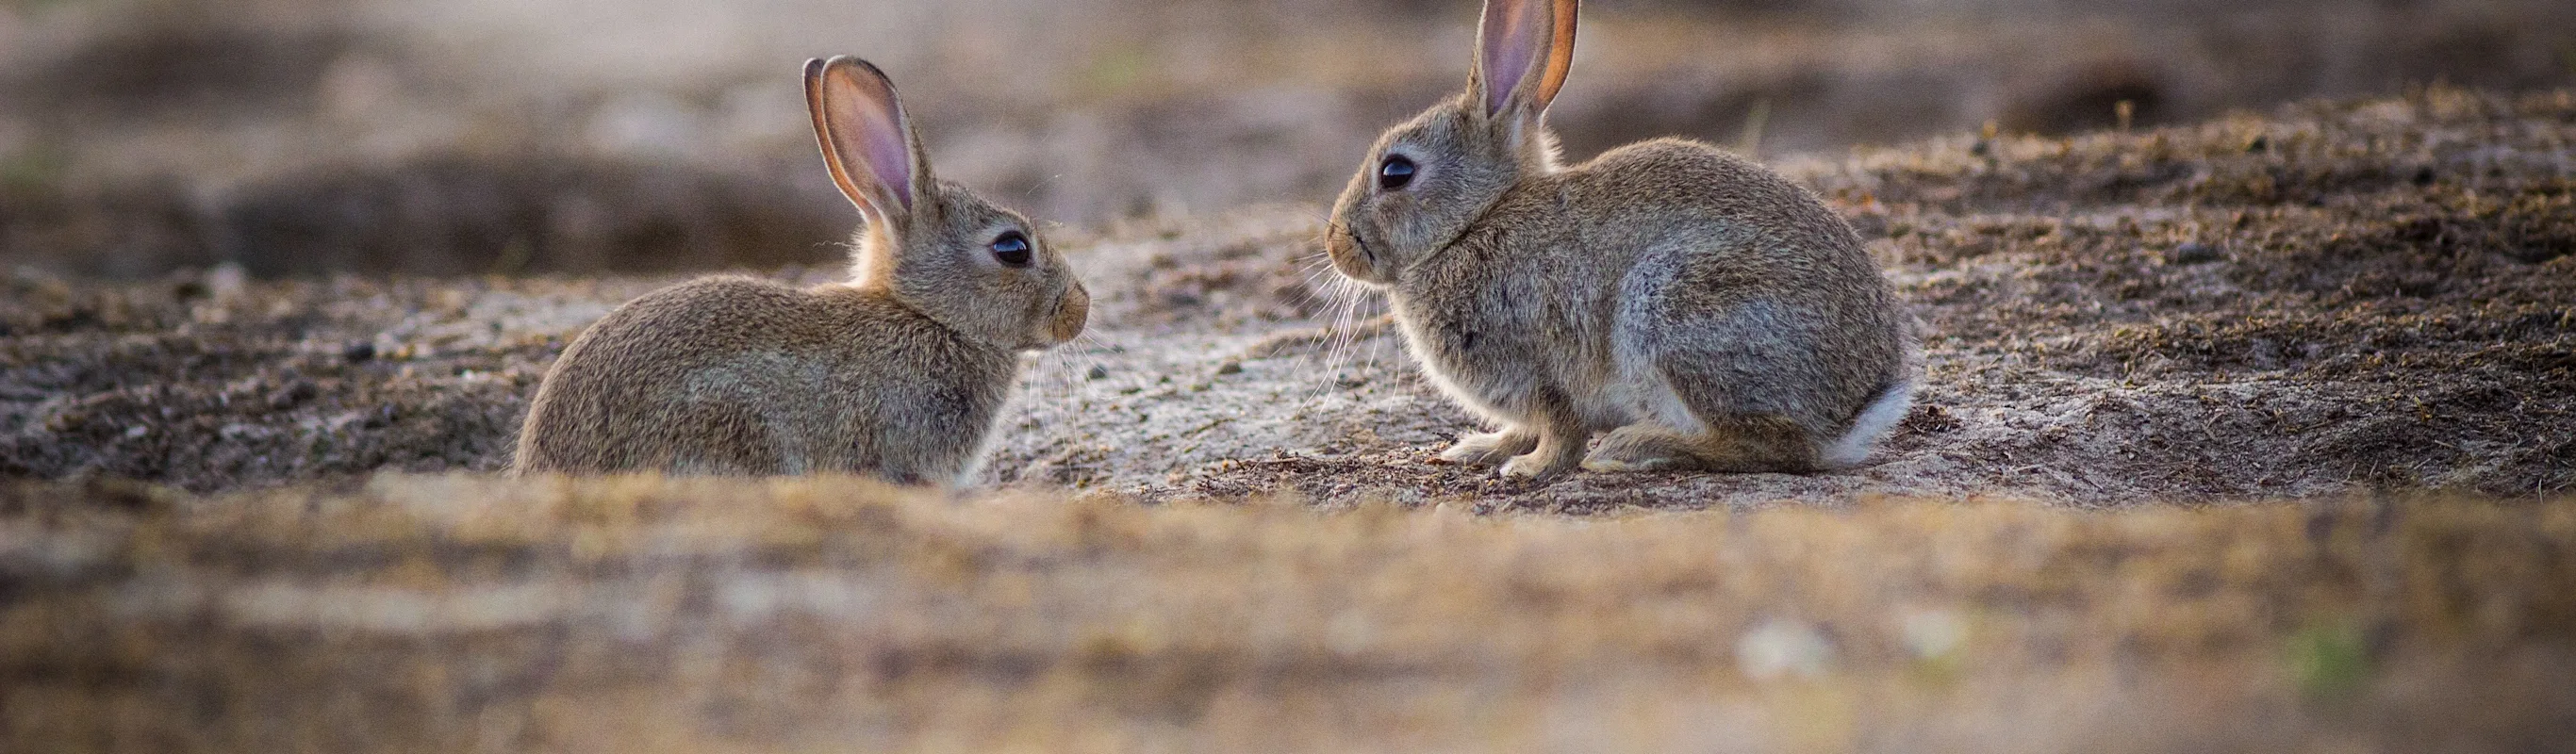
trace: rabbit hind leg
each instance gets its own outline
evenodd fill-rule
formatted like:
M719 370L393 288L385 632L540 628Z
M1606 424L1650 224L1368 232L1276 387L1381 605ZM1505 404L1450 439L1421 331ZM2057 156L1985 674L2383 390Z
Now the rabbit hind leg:
M1583 463L1585 469L1600 472L1649 471L1657 470L1738 473L1808 473L1820 467L1816 442L1803 426L1784 416L1772 415L1733 416L1707 423L1705 431L1685 432L1651 422L1632 424L1613 431L1592 451Z

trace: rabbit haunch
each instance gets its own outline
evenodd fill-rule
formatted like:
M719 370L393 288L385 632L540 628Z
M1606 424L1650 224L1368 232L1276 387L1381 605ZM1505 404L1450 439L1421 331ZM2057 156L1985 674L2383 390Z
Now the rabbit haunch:
M1019 351L1051 347L1077 336L1087 320L1089 295L1028 219L934 177L889 80L865 62L845 57L808 62L805 85L820 147L835 183L868 219L858 238L853 281L801 290L770 281L730 276L701 279L645 295L618 308L577 337L546 375L523 426L514 469L521 473L600 473L642 471L689 474L855 473L901 483L950 484L972 473L1017 375Z
M1436 385L1502 430L1463 438L1442 456L1457 462L1501 465L1505 476L1543 477L1582 465L1596 470L1671 469L1808 472L1857 464L1910 406L1916 347L1889 286L1850 227L1810 192L1758 165L1695 142L1664 138L1617 148L1581 165L1560 167L1542 116L1571 63L1575 1L1490 0L1469 89L1384 135L1337 204L1326 246L1336 268L1357 281L1386 291L1413 354ZM1610 435L1585 455L1592 434Z

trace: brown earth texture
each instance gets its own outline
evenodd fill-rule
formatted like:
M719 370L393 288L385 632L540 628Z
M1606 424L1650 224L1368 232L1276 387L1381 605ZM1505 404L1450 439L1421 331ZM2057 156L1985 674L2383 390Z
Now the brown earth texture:
M2570 91L2513 97L2435 88L2400 100L2295 107L2185 127L2062 138L1961 137L1782 164L1853 220L1925 329L1928 372L1918 407L1864 469L1821 475L1585 474L1547 484L1507 483L1433 458L1438 448L1476 425L1421 379L1378 309L1319 260L1320 209L1288 207L1057 234L1101 301L1084 340L1033 358L1019 396L998 430L985 484L1119 493L1148 501L1293 492L1334 505L1369 499L1577 511L1848 501L1864 495L2006 495L2095 507L2289 497L2413 487L2523 498L2576 487L2576 119ZM526 401L563 343L616 304L678 278L254 279L220 268L137 283L78 283L20 271L0 305L0 474L25 477L108 476L206 491L353 479L380 471L501 471ZM782 279L823 282L842 272L832 267L776 270Z
M2576 320L2576 90L2512 95L2435 87L2380 101L2298 105L2186 125L2057 136L1965 135L1776 163L1853 220L1927 334L1921 404L1862 469L1815 475L1580 474L1548 483L1510 483L1433 457L1474 423L1419 377L1374 304L1319 262L1320 207L1286 206L1055 231L1099 300L1087 338L1034 358L977 487L952 493L894 490L855 480L498 479L527 399L565 341L616 304L680 277L254 278L226 267L111 283L16 270L0 286L0 679L0 749L12 751L2337 751L2567 751L2576 729ZM772 269L779 278L823 283L838 269Z

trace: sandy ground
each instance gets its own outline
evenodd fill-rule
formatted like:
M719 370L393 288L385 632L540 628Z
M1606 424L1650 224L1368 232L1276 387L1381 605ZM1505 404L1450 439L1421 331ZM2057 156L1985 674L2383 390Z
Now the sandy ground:
M1033 495L959 501L838 478L513 480L385 475L344 493L299 488L201 498L113 482L0 485L0 746L12 751L1113 752L1301 751L1540 752L2554 752L2576 731L2576 502L2482 502L2415 498L2094 512L2042 505L1947 500L1587 518L1375 505L1325 514L1296 504L1145 505Z
M1060 234L1101 303L1086 339L1036 358L997 434L985 484L1114 492L1154 500L1292 491L1336 505L1373 498L1578 511L1845 502L1866 496L2001 494L2085 506L2311 496L2356 490L2423 487L2522 497L2576 486L2576 111L2569 92L2513 97L2437 89L2400 100L2298 107L2182 128L2064 138L1955 138L1782 165L1853 218L1927 330L1928 379L1917 410L1864 469L1821 475L1582 475L1544 485L1506 483L1432 457L1472 423L1422 381L1374 308L1316 260L1320 209L1292 206ZM619 302L677 278L248 279L223 269L139 283L79 283L20 271L0 307L0 473L19 476L109 475L211 490L357 478L381 470L500 470L528 394L563 342ZM779 277L822 283L838 269L789 268Z

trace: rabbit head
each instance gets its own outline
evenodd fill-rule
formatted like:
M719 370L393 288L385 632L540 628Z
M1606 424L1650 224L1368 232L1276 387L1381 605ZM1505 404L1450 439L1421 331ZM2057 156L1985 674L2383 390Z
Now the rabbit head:
M890 79L872 64L851 56L807 61L804 87L819 143L834 182L866 218L855 248L854 285L885 289L905 304L971 338L1010 349L1043 349L1078 336L1087 318L1089 295L1063 259L1027 217L989 202L958 185L937 180Z
M1382 135L1337 203L1325 246L1334 266L1346 276L1372 286L1384 286L1419 258L1447 245L1507 191L1525 179L1557 171L1555 140L1543 125L1543 114L1563 83L1572 58L1578 0L1487 0L1467 90Z

